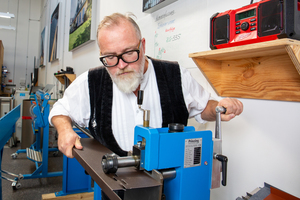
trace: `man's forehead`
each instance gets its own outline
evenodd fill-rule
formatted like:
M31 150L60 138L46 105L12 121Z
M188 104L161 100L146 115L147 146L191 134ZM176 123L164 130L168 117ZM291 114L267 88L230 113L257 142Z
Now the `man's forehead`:
M135 31L133 30L127 29L120 27L116 28L103 29L100 33L99 31L98 43L99 41L99 47L103 49L114 47L121 46L125 48L127 47L129 48L132 46L138 45L136 44L139 40Z

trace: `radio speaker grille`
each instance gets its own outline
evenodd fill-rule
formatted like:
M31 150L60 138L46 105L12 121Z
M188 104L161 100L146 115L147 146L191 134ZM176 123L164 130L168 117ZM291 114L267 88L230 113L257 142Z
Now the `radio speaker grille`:
M283 20L282 18L283 14L283 10L282 3L280 3L280 0L274 0L263 3L260 4L258 10L259 14L258 15L258 36L260 37L272 35L277 34L279 34L282 29L283 25Z
M213 22L213 31L214 29L213 38L213 43L214 45L225 44L229 42L230 34L229 36L230 24L229 15L226 15L216 18L215 19Z

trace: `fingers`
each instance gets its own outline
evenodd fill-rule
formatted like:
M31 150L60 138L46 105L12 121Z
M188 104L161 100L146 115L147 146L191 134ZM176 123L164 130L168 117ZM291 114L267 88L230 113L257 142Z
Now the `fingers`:
M63 154L69 158L74 158L72 151L74 147L77 149L81 149L83 148L80 141L80 137L74 132L75 133L59 134L58 135L58 148Z
M66 149L64 153L63 151L64 155L65 155L69 158L74 158L74 157L72 153L73 146L69 145Z
M80 141L80 137L77 137L75 143L75 148L78 149L82 149L83 148Z
M232 119L237 115L234 114L221 114L221 120L224 121L230 121Z
M224 98L226 99L222 99L219 103L218 106L222 106L226 108L226 113L221 115L222 122L223 121L228 121L232 119L236 116L241 114L243 111L243 106L242 102L236 99L230 98Z

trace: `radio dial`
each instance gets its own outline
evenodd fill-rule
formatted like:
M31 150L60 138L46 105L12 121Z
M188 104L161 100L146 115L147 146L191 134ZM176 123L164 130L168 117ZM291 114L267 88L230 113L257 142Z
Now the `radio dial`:
M241 29L244 31L246 31L249 27L249 23L247 22L243 22L241 25Z

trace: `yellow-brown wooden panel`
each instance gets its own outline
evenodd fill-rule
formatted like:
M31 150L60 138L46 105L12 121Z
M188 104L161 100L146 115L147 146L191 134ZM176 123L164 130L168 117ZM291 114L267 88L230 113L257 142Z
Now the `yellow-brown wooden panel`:
M194 53L188 55L191 57L218 95L225 97L232 97L290 101L300 101L300 42L298 41L287 39L280 39L280 40L223 49L213 50L204 52Z
M76 78L76 74L59 74L54 76L61 82L61 84L65 85L63 84L65 84L64 77L67 77L69 80L70 85Z
M73 194L62 196L60 196L56 197L55 193L45 194L42 195L42 200L93 200L94 198L94 192L87 192L85 193L81 193Z

